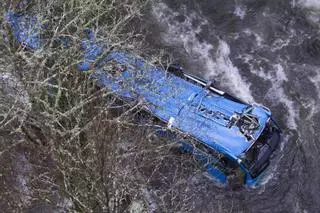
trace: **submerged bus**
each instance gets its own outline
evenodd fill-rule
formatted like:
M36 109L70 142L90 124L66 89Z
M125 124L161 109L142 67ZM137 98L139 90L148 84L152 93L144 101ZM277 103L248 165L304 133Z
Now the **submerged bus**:
M83 61L77 66L80 72L91 70L91 77L95 79L101 87L105 87L121 98L128 100L143 100L145 110L165 123L168 129L180 132L188 136L191 141L185 140L178 143L182 151L191 152L200 160L208 173L219 182L223 184L231 183L234 177L247 186L253 186L258 185L264 171L269 164L269 159L280 141L281 131L272 117L271 111L267 107L257 104L248 104L216 88L212 82L205 81L195 76L185 73L179 66L170 66L166 68L151 64L140 58L123 51L114 51L106 54L104 46L96 41L91 30L87 30L87 37L83 39L81 44L83 52ZM45 48L41 39L39 23L37 25L37 17L26 14L20 14L9 11L6 16L14 38L23 46L28 47L30 51L41 48Z

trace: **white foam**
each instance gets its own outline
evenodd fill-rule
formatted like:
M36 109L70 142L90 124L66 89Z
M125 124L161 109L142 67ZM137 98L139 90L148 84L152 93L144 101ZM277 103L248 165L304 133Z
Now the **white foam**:
M242 6L238 5L235 7L234 13L235 15L239 17L239 18L243 20L246 14L246 8Z
M318 0L293 0L292 5L294 6L298 6L303 8L306 9L307 17L312 23L319 26L320 28L320 1Z
M0 79L6 80L10 78L11 76L11 74L9 73L2 73L4 74L0 74Z
M175 17L181 14L170 9L163 3L159 3L153 6L153 15L158 21L166 26L167 30L162 36L162 39L167 43L171 45L181 45L189 55L197 59L200 63L204 64L207 72L205 77L209 78L214 77L223 84L228 86L237 96L249 102L254 102L253 97L250 91L250 84L244 81L241 76L238 69L233 65L229 57L230 51L228 44L224 41L220 39L218 47L214 48L210 43L198 41L197 35L201 32L202 25L207 24L207 21L203 18L194 13L185 14L185 19L182 23L175 20ZM192 23L201 20L201 23L194 27Z
M316 91L318 95L319 101L320 99L320 74L315 75L317 76L309 77L309 79L314 85L317 89L317 91ZM320 69L319 69L317 73L319 73L320 71Z
M301 103L303 104L305 108L309 108L309 113L307 119L313 120L312 119L314 114L318 113L320 110L318 106L319 106L320 100L320 74L318 74L320 71L320 69L319 69L317 70L316 71L317 75L310 77L308 77L308 78L312 84L313 83L316 89L315 93L316 93L318 97L308 101L307 103Z
M297 129L297 125L296 120L298 120L299 116L299 112L297 108L295 106L295 102L290 99L285 93L284 88L283 90L283 85L288 79L281 64L276 64L272 67L274 68L268 72L264 72L264 71L261 67L260 70L249 69L254 73L261 78L262 78L266 80L270 80L272 82L272 86L271 87L268 91L266 95L269 99L274 101L274 103L280 102L281 103L286 107L288 115L287 118L287 123L289 128L292 129Z
M315 10L319 10L320 12L320 1L318 0L298 0L297 2L298 4L303 6L309 9Z
M216 56L217 57L215 62L207 68L210 69L211 67L211 73L210 71L209 76L216 77L221 76L219 81L225 82L233 91L236 95L244 100L251 102L254 102L253 96L251 94L250 88L250 84L245 82L242 78L238 70L232 63L229 57L230 51L229 45L224 41L220 39L219 44Z
M290 98L286 95L282 86L278 86L276 87L272 87L271 93L269 96L269 97L272 101L272 98L275 102L280 100L280 102L281 102L286 106L288 114L287 123L289 128L295 130L297 129L297 125L296 122L299 118L298 108L297 110L294 104L295 104L295 102L289 99ZM277 95L274 97L275 93Z
M284 71L284 69L282 65L280 64L275 64L274 66L276 73L275 72L276 76L276 80L279 81L283 82L284 81L288 81L288 79Z
M248 29L243 30L244 33L248 35L253 35L255 37L256 43L258 47L262 47L263 45L263 39L258 33L254 32L247 28Z

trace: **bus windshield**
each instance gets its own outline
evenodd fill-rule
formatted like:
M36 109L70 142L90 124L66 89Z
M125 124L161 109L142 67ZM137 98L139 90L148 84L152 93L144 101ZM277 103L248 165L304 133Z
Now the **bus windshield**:
M266 125L266 126L259 138L255 141L253 145L244 153L244 157L242 159L244 164L249 171L252 176L255 177L259 175L267 166L269 164L269 160L271 155L275 149L279 142L280 138L280 132L277 127L270 122Z

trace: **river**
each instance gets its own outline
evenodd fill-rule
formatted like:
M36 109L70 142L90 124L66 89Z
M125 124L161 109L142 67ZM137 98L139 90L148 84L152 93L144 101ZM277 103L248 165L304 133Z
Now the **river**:
M153 4L148 22L150 31L148 35L149 42L155 47L165 48L171 50L173 57L179 61L187 71L207 79L214 79L218 87L235 95L249 102L256 102L268 106L283 129L284 137L279 150L272 162L267 176L262 186L255 189L227 190L212 183L205 187L197 186L198 190L192 192L194 198L194 210L201 212L292 212L311 213L320 212L320 165L320 143L319 139L320 123L320 17L320 1L316 0L237 0L233 1L215 0L163 0Z

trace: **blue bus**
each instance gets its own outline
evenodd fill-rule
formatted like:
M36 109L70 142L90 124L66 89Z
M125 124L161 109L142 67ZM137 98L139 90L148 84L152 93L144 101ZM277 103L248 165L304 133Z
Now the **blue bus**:
M96 42L94 35L89 28L81 44L83 53L83 60L78 65L78 71L83 72L90 71L91 75L101 87L105 87L124 100L142 100L144 110L156 117L164 123L168 130L176 131L188 136L189 140L177 142L183 152L191 152L200 160L208 173L220 183L225 184L231 184L236 181L247 186L254 186L259 185L264 170L268 167L270 158L277 147L281 138L281 130L272 117L271 111L266 107L259 104L248 104L216 88L213 83L186 73L178 66L169 66L165 68L149 63L143 59L124 51L114 51L108 52L103 44ZM43 40L40 35L41 27L36 16L9 11L6 16L14 38L22 45L31 51L41 48L45 48ZM58 38L64 43L69 42L64 38Z

